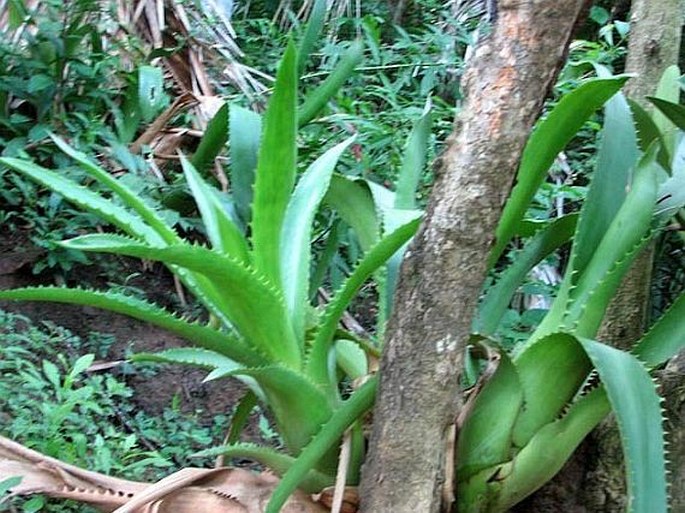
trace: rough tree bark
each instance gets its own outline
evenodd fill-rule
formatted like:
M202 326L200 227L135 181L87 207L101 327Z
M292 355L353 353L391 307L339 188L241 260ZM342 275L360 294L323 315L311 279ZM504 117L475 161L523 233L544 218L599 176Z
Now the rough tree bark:
M541 512L573 511L580 513L618 513L626 510L625 477L620 439L614 419L607 419L585 441L576 455L550 484L528 500L516 511ZM629 81L624 93L649 110L653 109L645 97L654 93L665 68L678 62L681 39L683 8L683 0L633 0L631 8L631 28L626 71L638 75ZM642 336L647 322L654 250L651 245L637 259L607 311L597 339L619 348L628 349ZM675 512L685 512L685 446L682 442L685 437L684 386L683 364L675 360L662 375L664 386L662 391L666 398L667 430L671 432L672 507Z
M463 351L486 270L486 261L504 201L509 194L525 141L561 66L575 24L587 4L586 0L500 0L492 33L481 42L464 78L465 101L443 159L423 225L405 257L382 358L379 396L375 410L370 452L364 469L361 487L362 511L368 513L434 513L440 509L447 432L460 410L458 387Z

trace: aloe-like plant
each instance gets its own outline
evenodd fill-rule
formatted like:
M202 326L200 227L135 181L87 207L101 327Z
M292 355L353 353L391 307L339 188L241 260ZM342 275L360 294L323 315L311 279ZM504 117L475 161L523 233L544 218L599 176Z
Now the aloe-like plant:
M309 303L310 241L314 217L330 185L335 165L353 137L327 150L298 177L296 135L298 127L297 85L299 56L292 42L285 52L263 120L253 112L232 106L228 125L237 209L227 208L226 197L204 180L199 172L218 150L214 140L223 123L212 122L207 132L210 141L202 144L192 161L181 158L184 175L200 212L210 246L191 244L179 236L149 204L83 154L53 135L54 142L112 195L111 199L70 181L56 173L25 160L3 158L0 163L53 190L80 207L99 215L124 234L90 234L62 242L65 247L124 255L163 262L206 309L211 319L208 324L189 322L147 302L114 292L46 287L0 291L1 299L54 301L92 306L118 312L167 329L185 338L196 347L167 350L156 354L138 354L133 359L192 364L210 369L208 380L231 376L242 380L251 390L242 407L247 408L257 397L271 412L284 444L284 452L237 443L241 415L237 415L229 437L234 443L221 450L226 454L257 459L285 477L274 496L270 511L276 511L296 486L315 492L335 482L340 438L350 429L351 452L346 481L356 483L365 447L359 419L373 403L376 378L371 378L343 400L340 377L353 379L366 375L366 356L354 336L338 327L342 315L359 288L415 233L419 219L401 224L374 244L321 312ZM314 107L310 100L303 103L308 117L322 105L320 97ZM330 97L333 86L324 84L315 95ZM226 110L216 115L226 121Z
M650 374L685 346L685 324L679 321L685 313L685 294L680 297L629 354L594 340L607 307L637 253L659 234L665 223L685 202L681 194L674 194L685 173L683 163L672 156L685 150L682 141L674 148L664 142L668 139L645 112L634 110L618 91L626 77L610 77L589 81L568 96L535 129L524 152L517 183L504 210L490 262L495 263L515 233L534 233L482 299L474 327L495 368L471 405L470 413L459 428L456 461L458 512L504 512L543 485L557 473L586 435L611 411L615 413L622 436L631 512L667 512L666 467L660 401ZM553 159L592 110L612 95L605 108L604 130L596 169L580 215L570 215L533 227L523 216ZM495 330L515 291L535 263L572 238L570 260L553 306L531 337L511 355L496 349ZM657 100L655 104L673 116L677 109Z

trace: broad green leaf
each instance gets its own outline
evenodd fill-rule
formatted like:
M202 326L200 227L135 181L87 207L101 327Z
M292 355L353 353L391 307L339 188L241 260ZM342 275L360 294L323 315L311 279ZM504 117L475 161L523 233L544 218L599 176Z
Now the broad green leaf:
M594 253L585 268L581 270L575 288L571 289L568 311L565 316L565 323L567 327L575 326L575 333L584 337L593 337L598 329L607 307L619 286L622 278L628 270L638 251L650 231L653 209L656 202L657 182L656 145L638 164L629 193L601 240L594 248ZM574 242L579 243L579 233Z
M39 184L49 188L74 204L97 215L104 220L116 226L133 237L138 237L152 244L162 244L164 239L138 216L106 199L98 194L65 178L59 174L30 162L13 158L0 158L0 163L17 171Z
M162 70L161 68L150 66L140 66L138 70L138 100L140 110L145 121L149 121L163 108L164 100L164 89L163 85L164 81Z
M479 392L471 409L459 433L456 456L456 473L459 481L465 481L482 470L508 461L511 456L513 428L523 404L523 392L516 369L506 353L501 353L494 373Z
M622 94L618 94L606 103L604 125L597 159L597 163L582 211L574 241L572 266L575 272L582 273L618 212L626 197L632 171L639 157L637 138L629 105Z
M20 484L22 480L22 476L13 476L8 478L1 480L0 483L0 496L5 497L12 489Z
M191 163L182 156L181 161L184 174L199 210L209 239L214 249L245 264L249 262L249 249L245 238L228 213L222 203L218 191L204 181Z
M299 126L303 126L310 122L325 106L328 102L340 89L343 84L354 72L356 67L361 61L363 57L363 45L361 41L355 41L345 52L342 56L340 61L333 70L324 82L308 95L298 112L298 120Z
M685 106L655 97L648 97L647 99L669 120L681 130L685 130Z
M355 139L352 137L330 149L315 161L302 176L289 202L283 223L280 252L281 257L280 266L284 296L291 318L296 337L304 343L305 317L308 301L312 224L316 213L329 185L332 174L340 156Z
M296 109L297 85L297 54L292 40L287 48L278 70L275 86L264 117L264 128L259 155L255 182L252 221L253 260L255 265L276 287L281 288L280 265L280 239L285 212L294 185L296 172L296 142L297 120Z
M336 211L345 222L355 230L361 246L364 251L368 251L380 238L380 225L373 196L367 183L362 180L355 180L339 175L333 175L329 190L324 200L328 205Z
M312 344L307 363L307 374L318 383L325 386L329 385L328 365L329 353L337 326L343 313L356 293L366 280L380 267L405 243L412 237L418 228L420 220L416 219L404 225L385 237L375 246L367 252L343 285L336 293L327 307L320 327Z
M72 158L93 178L116 194L122 200L125 205L134 211L149 225L153 228L166 243L173 243L181 241L174 231L155 210L144 202L137 193L130 189L120 181L111 176L108 172L93 162L83 153L73 148L62 139L51 134L52 141L66 154ZM132 237L138 235L129 233ZM152 241L145 238L148 243Z
M225 442L229 445L231 445L238 443L241 433L250 420L250 415L259 402L257 396L253 391L248 391L243 397L235 408L230 423L230 428Z
M229 122L228 115L228 104L223 104L214 116L209 122L203 136L197 149L191 158L191 162L196 170L202 175L210 168L214 161L226 144L228 137Z
M298 74L302 74L306 66L307 61L321 33L325 20L328 4L327 0L315 0L309 16L303 36L298 49Z
M207 457L223 455L230 458L251 459L267 467L276 474L280 476L284 475L293 465L297 458L281 453L269 447L265 447L249 443L237 443L221 447L214 448L195 453L190 457ZM334 477L325 474L311 469L298 487L308 493L316 493L334 484Z
M517 224L521 221L535 193L544 179L548 170L558 155L591 115L623 86L628 77L622 76L604 79L593 79L589 80L567 95L563 97L546 118L538 123L530 137L524 151L518 173L516 183L509 199L506 204L496 232L496 242L489 259L490 266L494 265L515 233Z
M154 353L143 352L134 354L131 358L132 361L148 361L162 363L175 363L195 366L203 368L213 369L220 368L224 370L236 370L240 365L233 360L217 352L199 348L172 348L166 350Z
M648 151L647 150L654 140L659 140L663 146L663 140L658 128L649 113L638 103L629 98L627 99L637 132L639 147L642 152Z
M375 399L378 377L374 375L347 399L333 414L329 421L325 423L309 444L304 449L290 469L286 473L274 492L264 513L278 513L288 498L312 469L316 467L318 462L329 451L334 448L346 430L367 411L372 407Z
M126 238L109 235L88 235L62 242L64 247L89 251L105 252L161 261L168 265L176 265L203 275L219 290L223 291L221 307L226 316L248 343L266 355L274 362L282 363L293 368L298 368L301 360L300 348L294 336L281 294L264 277L240 263L224 255L199 246L179 245L162 248L151 247Z
M597 370L604 385L621 433L628 485L628 508L631 513L666 513L668 509L664 436L660 400L651 377L645 367L631 354L591 340L580 340Z
M245 224L249 223L251 216L252 193L262 128L261 117L252 111L243 108L233 103L230 107L229 129L230 151L230 177L232 193L239 216Z
M115 292L102 292L71 288L47 287L35 287L0 291L0 299L15 301L46 301L81 305L99 308L126 315L162 328L174 333L202 348L219 353L235 361L247 366L264 365L268 360L252 348L247 347L240 338L199 324L185 321L150 303Z
M568 460L574 451L590 431L609 413L610 409L604 389L600 387L590 392L571 405L565 415L540 429L526 446L509 463L485 470L458 488L459 511L465 513L473 511L475 507L485 508L489 507L494 511L506 511L541 487L545 483L552 479ZM484 493L488 494L490 502L486 504L482 499ZM497 476L506 476L500 480Z
M285 367L276 365L267 367L238 369L215 376L218 378L230 376L249 376L258 382L265 394L268 406L272 411L279 432L282 436L289 453L295 457L308 444L324 423L329 420L333 412L331 403L319 387L299 373ZM335 473L335 462L323 462L326 472Z
M416 191L420 179L424 171L426 160L427 147L431 132L432 119L430 98L428 98L421 116L415 124L406 142L402 164L396 185L395 209L416 209Z
M666 312L650 329L636 345L632 352L649 368L655 368L674 356L685 347L685 303L685 293L681 293L677 300L672 304Z
M524 404L513 431L513 444L518 447L524 447L541 427L551 422L561 415L591 371L592 365L583 348L574 336L563 333L554 333L529 346L514 358L514 364L519 377L523 394Z
M358 344L351 340L345 339L336 340L334 344L337 364L345 373L349 378L354 379L361 378L368 374L368 369L367 354Z
M478 309L473 328L473 332L485 335L490 335L494 334L516 291L521 285L533 267L549 254L570 240L575 231L578 215L573 213L551 221L545 228L539 230L526 244L522 250L512 255L512 264L502 272L493 286L488 287Z
M654 97L672 103L678 103L680 98L680 85L679 83L681 75L678 65L672 65L665 69L659 81ZM673 155L675 152L677 124L662 112L658 111L653 113L654 122L662 135L664 141L664 145L669 155Z

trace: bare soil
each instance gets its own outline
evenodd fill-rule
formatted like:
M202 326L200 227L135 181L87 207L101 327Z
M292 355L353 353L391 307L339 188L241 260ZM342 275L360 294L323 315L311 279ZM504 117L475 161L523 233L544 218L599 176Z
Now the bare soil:
M125 359L132 352L152 352L187 345L183 339L163 330L121 315L94 308L54 303L0 301L0 309L21 314L38 324L46 320L64 327L83 338L94 332L113 335L117 341L108 349L107 358L113 361ZM157 415L170 405L175 396L181 399L181 410L187 412L201 412L200 418L208 424L214 415L230 413L245 391L244 387L236 380L223 380L207 383L201 383L207 372L185 366L166 366L152 379L138 373L122 375L116 366L106 372L118 373L135 391L134 400L146 412ZM94 265L80 266L70 271L66 279L67 285L101 289L106 289L109 283L125 284L145 291L147 298L170 310L175 310L179 304L171 274L162 266L145 266L139 261L114 257ZM0 233L0 290L25 286L52 285L61 280L49 273L34 275L31 270L34 262L41 256L41 250L31 245L28 235L22 232Z

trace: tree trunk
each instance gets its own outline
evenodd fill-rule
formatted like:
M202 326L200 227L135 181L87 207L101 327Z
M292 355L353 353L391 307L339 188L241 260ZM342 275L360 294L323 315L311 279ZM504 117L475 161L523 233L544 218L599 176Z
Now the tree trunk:
M458 118L430 198L425 221L405 257L382 357L379 396L375 410L370 452L364 469L361 487L362 513L433 513L439 511L448 433L460 410L459 381L463 352L486 271L486 262L503 205L510 191L524 144L562 64L574 26L585 6L586 0L501 0L491 35L482 40L464 78L465 103Z
M615 421L610 417L591 433L574 457L549 485L541 490L522 505L517 511L534 512L568 511L594 513L617 513L625 511L627 501L622 451L619 435ZM624 93L649 110L653 109L645 97L654 93L665 68L678 62L680 48L683 6L682 0L633 0L631 11L631 28L626 71L638 74L628 82ZM654 249L652 244L640 255L625 278L616 296L608 308L597 339L623 349L628 349L643 335L647 322ZM672 508L674 512L685 512L685 434L683 403L684 376L681 372L683 365L671 365L661 376L665 384L662 391L667 399L667 431L671 433Z

